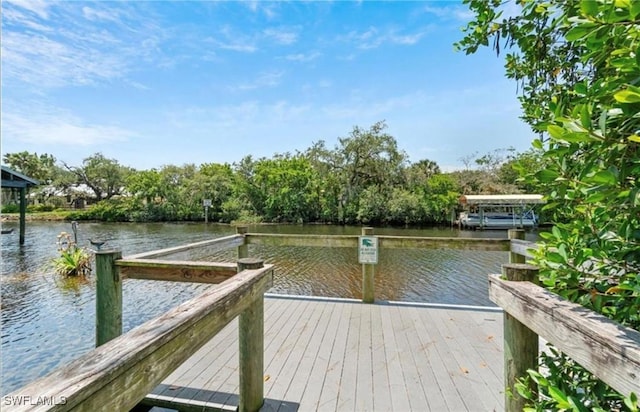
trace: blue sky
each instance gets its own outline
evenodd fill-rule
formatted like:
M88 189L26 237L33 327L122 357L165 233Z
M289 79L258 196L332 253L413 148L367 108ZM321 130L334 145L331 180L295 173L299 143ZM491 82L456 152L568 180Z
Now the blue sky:
M97 152L137 169L148 169L168 164L233 163L250 154L256 157L307 149L314 141L325 140L330 148L356 125L366 128L380 120L386 120L389 130L412 161L431 158L446 170L462 167L461 157L512 146L523 152L535 136L520 119L515 83L504 78L503 60L487 49L470 56L454 51L453 43L462 37L461 29L471 15L459 1L356 2L336 1L243 2L201 1L176 2L56 2L41 0L2 0L2 154L23 151L49 153L71 165L81 165L82 159Z

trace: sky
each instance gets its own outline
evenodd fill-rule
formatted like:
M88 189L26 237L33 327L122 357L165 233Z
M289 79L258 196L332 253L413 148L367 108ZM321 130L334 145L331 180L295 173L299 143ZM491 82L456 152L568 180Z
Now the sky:
M452 45L463 37L461 29L472 16L464 4L456 1L281 1L156 1L118 2L98 1L2 0L1 83L1 124L2 154L24 151L50 154L70 165L79 166L84 158L99 152L137 170L192 163L234 163L248 155L258 158L305 150L321 139L332 149L340 137L347 137L355 125L365 129L382 119L412 163L424 159L435 160L444 171L463 167L463 157L509 147L526 151L535 136L521 120L516 84L504 76L503 59L487 48L472 56L456 51Z

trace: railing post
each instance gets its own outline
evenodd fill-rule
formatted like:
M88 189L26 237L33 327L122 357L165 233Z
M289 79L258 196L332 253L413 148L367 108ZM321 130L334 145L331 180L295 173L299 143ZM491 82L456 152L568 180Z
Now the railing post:
M515 389L516 380L527 375L527 369L538 370L538 335L505 311L504 316L504 375L506 392L505 401L505 412L519 412L523 410L525 405L525 399L520 396ZM538 267L528 264L517 263L502 265L502 274L508 281L521 281L538 282ZM535 391L535 383L530 381L531 388Z
M237 254L238 259L247 258L248 256L248 245L246 242L246 236L243 243L243 244L237 247ZM241 235L245 235L248 231L248 227L246 226L237 226L236 229L236 233Z
M375 264L362 264L362 279L363 297L362 299L364 303L374 303L375 297L374 275L375 275ZM369 236L373 235L374 228L370 227L362 227L362 236Z
M111 251L96 251L96 275L97 279L96 290L96 347L101 345L122 334L122 284L119 271L115 264L115 260L123 258L121 251L109 250Z
M257 411L262 407L264 400L264 296L260 293L245 311L241 312L239 319L239 412ZM243 258L238 260L238 271L263 268L264 260L253 258Z
M508 229L508 239L510 240L514 239L523 240L525 239L525 231L522 229ZM526 259L525 256L512 252L510 252L509 263L525 263Z

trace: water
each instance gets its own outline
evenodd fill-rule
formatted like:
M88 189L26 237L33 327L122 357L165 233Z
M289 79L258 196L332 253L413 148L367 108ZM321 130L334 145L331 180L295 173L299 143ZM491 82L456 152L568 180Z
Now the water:
M57 256L56 237L61 231L72 232L69 222L27 222L26 244L19 247L17 222L3 222L3 228L16 228L12 235L2 235L1 316L2 371L0 393L6 394L91 350L95 345L95 276L90 276L85 280L65 279L53 274L50 261ZM501 264L508 260L507 252L477 252L446 250L395 250L381 250L375 278L376 299L493 306L487 296L487 273L498 273ZM357 250L349 248L266 247L250 246L250 256L260 257L276 265L274 286L270 292L289 294L353 298L361 298L361 266L357 264ZM120 249L126 255L209 239L236 233L234 227L211 224L124 224L80 223L78 230L78 245L89 247L88 239L109 239L108 245ZM124 280L123 285L123 329L127 331L181 303L197 295L210 286L205 285L137 280ZM250 226L251 232L337 234L360 234L360 228L322 225L297 226L285 225ZM446 229L386 229L376 229L376 234L419 236L505 237L507 232L462 232ZM235 250L212 254L201 250L180 258L231 262L235 259Z

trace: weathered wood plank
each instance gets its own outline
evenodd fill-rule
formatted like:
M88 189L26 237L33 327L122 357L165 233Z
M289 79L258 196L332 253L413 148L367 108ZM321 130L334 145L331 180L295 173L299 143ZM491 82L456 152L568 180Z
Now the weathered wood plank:
M569 302L547 290L529 282L513 282L502 280L499 275L489 275L489 291L490 299L543 338L550 342L612 387L624 395L640 392L640 332L622 326L600 315L577 304Z
M395 312L397 309L392 307L386 308L381 308L381 328L383 332L384 346L389 389L391 397L392 408L390 410L406 411L410 409L409 395L405 383L402 367L400 363L400 348L398 342L399 337L395 336L399 325L396 321L399 318Z
M387 364L388 364L385 349L384 334L381 313L381 306L377 305L373 305L370 310L371 312L371 347L373 367L373 380L372 384L373 392L373 406L374 410L383 411L390 411L394 410L391 398L391 394Z
M327 370L317 410L320 411L336 411L337 407L338 397L342 386L341 382L342 370L345 360L345 353L346 349L348 332L350 328L350 323L351 311L354 305L352 304L341 305L341 314L338 329L339 332L336 337L330 356ZM342 390L348 390L345 386Z
M516 239L512 239L510 246L510 252L528 258L533 258L533 254L530 250L536 250L538 247L537 243L523 240ZM525 263L523 262L512 262L515 263Z
M358 340L357 357L357 380L355 398L355 411L374 411L373 374L373 359L371 335L372 322L371 321L371 311L359 305L359 312L360 324Z
M253 244L273 246L294 246L317 247L350 247L357 248L358 237L350 235L314 235L292 234L278 234L256 233L249 233L245 235L248 244Z
M461 372L459 365L452 353L456 345L452 343L453 338L446 329L442 328L441 318L444 312L438 308L426 311L420 311L422 321L425 328L417 327L417 331L421 341L427 353L425 354L431 366L435 379L434 386L438 388L447 405L447 410L454 411L462 411L467 410L464 399L467 394L463 388L458 388L457 383L458 377ZM434 406L438 406L439 402L436 402Z
M436 249L440 250L447 249L467 250L490 251L509 251L509 239L460 238L438 237L411 237L389 236L378 236L381 249L402 248Z
M318 339L319 345L315 353L315 358L312 366L307 369L310 373L305 389L300 401L301 405L309 405L310 409L314 410L318 410L318 405L327 370L329 366L329 361L336 336L339 333L338 328L341 312L340 305L334 302L329 302L324 305L326 308L324 316L326 324L321 325L322 337Z
M363 306L359 304L352 306L348 322L348 327L344 332L346 336L345 352L340 352L343 356L341 360L341 375L339 381L339 387L336 410L347 411L356 411L355 394L354 387L355 389L357 384L358 366L357 358L358 360L359 333L361 318L360 313ZM347 362L348 359L357 360L354 362Z
M229 236L182 245L174 247L162 249L126 256L124 258L128 260L135 259L144 259L155 258L163 256L167 256L186 251L205 247L212 252L224 250L239 246L244 244L244 236L237 234Z
M237 265L234 263L223 263L188 261L178 261L151 259L133 259L125 258L116 261L116 265L119 267L121 276L132 279L138 279L185 282L217 284L221 283L233 276L237 273Z
M510 251L509 239L458 238L438 237L411 237L389 236L378 236L381 248L406 248L439 249L475 250L484 251ZM248 244L255 244L275 246L333 247L357 247L358 236L350 235L318 235L284 234L246 233L246 240Z
M416 309L409 307L404 311L403 316L397 316L394 321L401 327L396 329L396 341L398 345L399 355L399 362L401 366L404 379L404 384L409 396L409 402L411 406L411 410L434 410L431 406L425 394L424 387L430 383L423 380L420 371L420 367L429 367L424 358L420 357L416 358L415 355L418 340L411 336L415 329L411 320L407 313ZM394 312L399 312L398 308L394 308ZM410 391L409 388L415 388Z
M270 264L263 269L244 271L214 289L209 289L197 297L144 324L88 353L66 366L16 391L14 396L48 397L52 399L66 398L65 405L25 405L14 409L19 411L26 410L130 410L179 365L244 310L271 286L273 269Z

